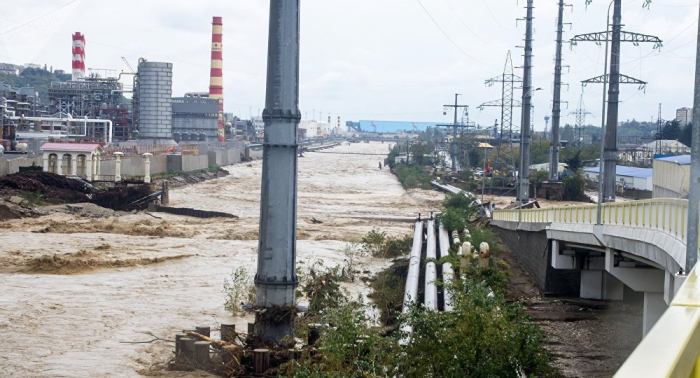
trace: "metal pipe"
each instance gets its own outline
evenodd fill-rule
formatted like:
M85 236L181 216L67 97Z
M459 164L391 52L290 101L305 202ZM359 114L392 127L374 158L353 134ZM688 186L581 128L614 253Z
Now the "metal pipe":
M453 310L454 308L452 293L449 289L454 276L454 271L450 262L445 262L442 266L442 280L444 284L443 292L444 304L444 311L448 312ZM439 231L440 258L446 258L449 254L449 236L446 228L440 223Z
M423 233L423 221L417 221L415 227L412 248L409 259L409 264L402 312L407 313L411 305L416 299L418 295L418 286L420 273L419 269L420 265L420 259L422 251Z
M418 295L418 290L420 271L420 260L422 252L423 234L423 221L417 221L415 226L412 249L409 258L409 265L406 282L402 313L407 313L415 302ZM408 324L404 324L401 326L401 330L407 333L412 333L412 326ZM406 340L402 340L402 344L406 342Z
M437 279L437 274L436 263L433 261L427 261L425 273L425 294L424 303L426 308L432 310L438 310L438 295L436 283ZM436 248L435 227L433 218L427 221L427 237L426 260L437 260Z

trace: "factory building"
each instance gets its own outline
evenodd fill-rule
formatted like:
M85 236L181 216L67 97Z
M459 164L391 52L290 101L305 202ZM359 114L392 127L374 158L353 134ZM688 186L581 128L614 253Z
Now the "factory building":
M138 72L134 79L133 116L133 128L138 131L139 138L146 139L168 139L172 138L172 63L158 62L152 62L141 59L138 65Z
M130 110L122 95L123 85L115 78L102 78L90 77L78 81L52 82L48 89L49 102L48 107L49 114L55 115L60 118L70 117L75 119L79 118L102 119L113 121L113 139L119 141L126 141L129 137L129 128Z
M206 140L217 140L218 134L219 100L188 93L185 97L176 97L172 98L172 132L175 140L192 140L194 134L198 141L203 139L202 134Z

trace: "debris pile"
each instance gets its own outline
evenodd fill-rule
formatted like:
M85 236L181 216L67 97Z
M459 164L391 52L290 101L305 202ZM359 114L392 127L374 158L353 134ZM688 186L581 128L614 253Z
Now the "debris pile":
M82 180L73 179L48 172L29 171L12 174L0 178L0 189L12 191L36 194L46 201L67 203L86 202L90 199L88 195L92 193L94 189Z
M149 196L152 192L149 185L137 185L133 186L121 185L111 188L99 189L78 178L71 178L47 172L30 171L11 174L0 178L0 192L11 196L6 199L10 203L12 198L19 198L22 206L39 206L47 204L93 203L99 206L118 211L144 210L147 206L147 202L135 203L142 198ZM13 215L8 211L4 211L0 217L12 219Z
M142 210L147 207L147 203L136 203L141 199L150 195L152 192L148 185L141 185L139 186L119 186L100 191L95 193L91 202L99 206L112 209L118 211L125 211Z

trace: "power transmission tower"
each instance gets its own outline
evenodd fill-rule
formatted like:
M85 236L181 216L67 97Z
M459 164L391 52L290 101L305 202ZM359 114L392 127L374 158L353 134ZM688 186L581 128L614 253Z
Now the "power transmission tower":
M562 72L562 40L564 21L563 23L564 7L565 7L564 0L559 0L557 31L556 44L555 63L553 101L552 110L552 125L551 132L552 140L550 150L549 182L554 182L559 181L558 174L559 150L560 139L559 132L561 113L561 90L562 84L561 80Z
M635 44L647 42L655 43L654 48L659 48L662 42L658 37L622 31L621 14L622 0L614 0L614 5L612 31L590 33L578 35L571 39L572 46L579 42L607 42L611 42L610 67L610 74L604 74L598 77L583 81L584 85L590 83L609 83L608 94L608 112L604 117L606 121L603 141L604 151L602 158L604 163L602 175L602 192L599 196L604 201L615 201L615 190L617 153L617 129L619 102L619 84L638 84L643 88L647 83L625 75L620 74L620 60L621 42L631 42ZM607 47L605 52L607 60Z
M512 118L513 108L522 106L521 102L513 99L513 94L516 83L522 83L522 78L513 73L513 65L510 51L508 51L502 75L494 77L485 81L486 86L492 86L496 83L501 83L502 95L501 99L487 102L482 104L478 107L481 111L485 107L501 107L501 126L499 136L499 142L497 146L497 156L496 161L499 161L500 157L501 148L506 130L508 134L508 142L512 145L513 135L513 125ZM511 147L511 165L514 166L514 157L513 150Z
M456 172L456 152L455 148L456 142L456 136L458 124L457 123L457 113L460 108L468 108L468 105L458 105L458 96L461 94L455 94L455 105L444 105L445 108L454 108L454 112L453 135L453 139L451 145L451 168L452 172Z
M518 190L518 200L521 205L529 201L529 188L530 184L529 176L530 148L531 106L531 100L533 92L532 83L532 44L533 40L532 36L533 14L533 0L527 0L526 27L526 33L524 51L522 98L521 132L520 143L519 181Z
M594 114L585 109L583 94L583 92L580 97L577 109L574 112L570 112L569 115L576 115L576 121L575 125L574 136L576 139L576 145L580 147L582 140L582 131L585 126L586 122L586 116Z

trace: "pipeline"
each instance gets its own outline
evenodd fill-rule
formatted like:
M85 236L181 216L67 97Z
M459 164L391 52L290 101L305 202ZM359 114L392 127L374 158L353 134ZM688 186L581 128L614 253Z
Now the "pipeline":
M436 284L437 276L436 264L434 260L437 259L436 250L436 243L434 221L431 214L431 218L427 223L427 237L426 260L432 260L434 261L428 261L426 265L425 276L425 294L424 303L426 308L432 310L438 310L438 293Z
M416 301L418 294L418 289L420 273L420 260L422 252L423 230L423 221L418 221L416 222L411 253L409 260L409 265L406 283L402 312L407 314L412 304ZM405 324L401 327L404 332L411 333L412 331L412 326Z
M443 290L444 304L444 311L448 312L453 310L454 306L451 293L448 288L454 277L454 273L452 265L449 261L442 264L442 276L445 286ZM449 236L446 228L440 223L439 231L440 258L446 258L449 254Z

